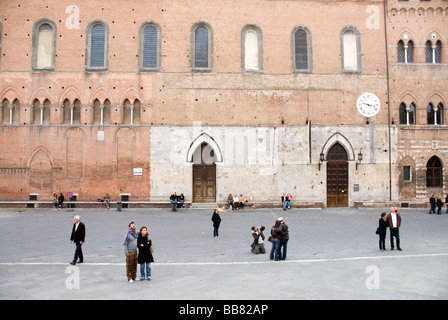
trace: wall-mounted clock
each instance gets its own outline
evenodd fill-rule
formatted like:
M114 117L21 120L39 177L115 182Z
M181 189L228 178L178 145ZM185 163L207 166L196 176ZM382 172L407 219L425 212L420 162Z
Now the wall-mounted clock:
M359 96L356 102L356 106L359 113L364 116L367 117L372 117L378 114L380 110L381 106L381 103L378 97L374 94L369 92L365 92Z

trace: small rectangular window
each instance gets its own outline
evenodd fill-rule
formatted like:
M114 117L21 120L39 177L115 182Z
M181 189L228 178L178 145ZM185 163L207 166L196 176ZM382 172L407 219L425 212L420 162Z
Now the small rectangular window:
M404 166L403 169L403 181L411 181L411 166Z

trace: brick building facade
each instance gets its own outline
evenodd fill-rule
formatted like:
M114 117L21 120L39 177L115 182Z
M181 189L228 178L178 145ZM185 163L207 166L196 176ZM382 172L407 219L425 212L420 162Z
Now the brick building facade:
M81 200L94 200L108 193L115 199L166 201L172 192L184 193L189 202L225 202L229 193L238 193L255 202L277 203L282 193L292 193L296 204L307 206L349 206L385 202L423 204L430 193L442 194L447 192L448 129L444 123L446 117L448 66L447 40L448 4L446 0L419 1L275 1L271 0L97 1L93 4L73 1L0 1L0 200L50 199L53 193L71 191Z

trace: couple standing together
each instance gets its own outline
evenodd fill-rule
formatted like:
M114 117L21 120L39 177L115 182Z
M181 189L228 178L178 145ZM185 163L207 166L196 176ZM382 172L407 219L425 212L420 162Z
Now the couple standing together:
M382 251L386 251L385 242L387 228L391 229L390 230L390 236L391 250L394 250L394 237L396 241L397 250L401 251L400 242L399 229L401 225L401 217L396 207L391 207L390 212L387 216L385 212L381 213L381 217L379 220L379 225L376 232L379 236L379 249Z
M276 220L275 224L271 229L271 235L268 240L272 242L272 246L270 254L270 260L274 260L276 261L281 260L285 260L287 255L287 245L289 238L289 232L288 227L284 221L285 220L281 217Z
M141 276L140 280L151 280L151 270L150 263L154 261L152 253L152 241L145 226L140 228L140 232L137 234L136 228L134 222L130 222L128 231L125 237L123 244L125 250L126 260L126 270L128 282L134 282L136 278L137 268L137 263L140 264L140 270ZM146 272L146 278L145 275L145 270Z

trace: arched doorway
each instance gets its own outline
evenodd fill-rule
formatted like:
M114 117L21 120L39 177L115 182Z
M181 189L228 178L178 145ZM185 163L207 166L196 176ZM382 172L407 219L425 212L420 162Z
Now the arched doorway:
M213 149L208 143L203 143L198 147L197 147L193 155L193 202L197 202L201 203L208 202L216 202L216 157Z
M52 190L52 166L51 161L47 153L42 149L33 155L30 163L29 178L29 192L35 194L39 194L39 200L50 200L54 190Z
M339 143L335 143L329 150L326 158L327 162L327 207L347 207L348 205L348 157L346 149Z

